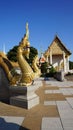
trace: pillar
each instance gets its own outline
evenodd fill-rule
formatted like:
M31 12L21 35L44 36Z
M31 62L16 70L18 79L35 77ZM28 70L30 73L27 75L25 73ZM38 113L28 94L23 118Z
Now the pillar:
M46 62L48 62L48 54L46 57Z
M63 50L63 58L64 68L64 72L66 72L66 61L65 56L65 52Z
M69 72L69 56L67 56L67 72Z
M50 50L50 63L52 66L52 50Z

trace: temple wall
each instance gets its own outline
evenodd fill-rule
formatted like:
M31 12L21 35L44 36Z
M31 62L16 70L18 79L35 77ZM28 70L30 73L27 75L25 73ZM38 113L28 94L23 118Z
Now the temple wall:
M52 64L54 68L58 71L59 71L63 70L65 73L69 72L69 58L67 58L63 59L63 55L53 55L52 58ZM48 62L49 60L50 61L50 58L48 58ZM65 67L65 71L64 69ZM64 60L66 61L63 61ZM49 63L50 63L50 62L49 62Z
M59 65L60 61L64 58L63 57L62 55L57 55L59 56L52 56L52 62L53 64L57 62Z

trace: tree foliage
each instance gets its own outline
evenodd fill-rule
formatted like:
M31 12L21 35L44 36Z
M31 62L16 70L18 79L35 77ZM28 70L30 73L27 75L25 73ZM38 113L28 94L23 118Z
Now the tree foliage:
M69 61L69 66L70 70L73 69L73 62L71 61Z
M48 65L47 62L45 62L41 64L41 70L42 74L43 74L47 73L47 69Z
M9 60L14 61L16 62L17 60L17 50L18 46L14 46L13 48L8 51L7 56Z
M33 47L30 47L30 52L28 62L31 63L32 63L33 59L38 53L37 49Z

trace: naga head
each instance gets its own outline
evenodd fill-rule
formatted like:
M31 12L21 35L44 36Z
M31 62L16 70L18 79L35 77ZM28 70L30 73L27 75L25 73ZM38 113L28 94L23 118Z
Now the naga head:
M30 48L30 44L28 40L29 38L29 34L28 23L26 23L26 33L22 39L19 45L20 49L20 53L21 53L28 58L29 58Z
M25 43L24 50L24 54L29 60L30 48L30 44L28 40L27 36L25 36L26 42Z
M25 34L23 39L22 37L22 39L19 46L20 46L21 50L21 53L28 58L29 58L30 48L30 44L28 40L27 35Z

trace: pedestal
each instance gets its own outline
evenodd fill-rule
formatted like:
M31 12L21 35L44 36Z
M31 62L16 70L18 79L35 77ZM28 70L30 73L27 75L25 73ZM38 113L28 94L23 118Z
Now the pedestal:
M38 87L40 87L41 84L38 84L37 82L32 85L28 87L24 86L10 86L10 104L15 106L22 107L28 109L29 109L37 105L38 103L39 105L39 98L38 94L37 96L35 92Z
M10 104L16 106L24 108L29 109L33 107L38 104L39 104L39 97L35 94L33 95L32 96L27 98L27 96L19 95L20 96L15 96L10 98Z

